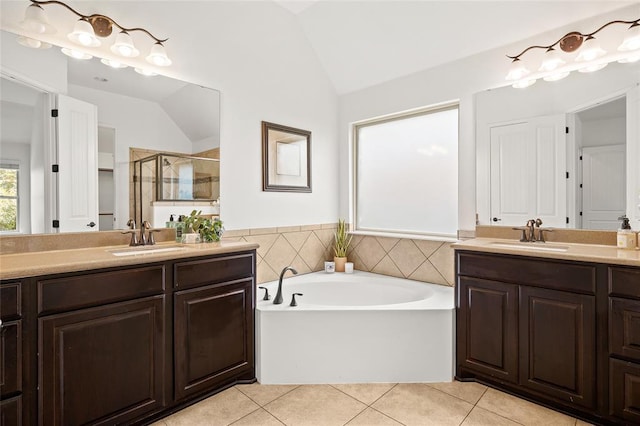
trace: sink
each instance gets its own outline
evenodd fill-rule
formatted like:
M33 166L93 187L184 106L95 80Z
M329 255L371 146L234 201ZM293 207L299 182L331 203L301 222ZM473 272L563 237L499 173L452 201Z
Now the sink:
M182 245L160 246L152 245L148 246L130 247L121 249L107 250L110 253L115 256L132 256L145 255L188 250L187 248Z
M491 245L496 247L509 248L523 250L539 251L552 252L567 252L570 248L567 246L555 245L543 243L524 243L516 242L510 243L496 242L492 242Z

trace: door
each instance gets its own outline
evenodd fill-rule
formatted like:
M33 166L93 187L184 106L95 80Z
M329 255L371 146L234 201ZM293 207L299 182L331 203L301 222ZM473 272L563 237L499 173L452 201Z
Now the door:
M518 337L517 322L518 286L499 282L463 277L459 277L459 285L457 317L457 356L459 368L507 381L517 383L518 377Z
M58 95L58 188L58 216L60 232L85 232L98 230L98 182L97 109L94 105L62 95Z
M618 218L626 213L626 145L611 145L598 147L585 147L582 151L583 182L582 186L583 192L583 212L582 225L583 229L605 229L614 230L620 227Z
M39 339L40 355L38 359L39 378L39 425L117 424L125 423L150 411L161 408L164 404L164 379L165 355L163 349L165 345L164 316L164 295L135 300L39 318Z
M522 226L530 219L540 218L546 226L566 227L566 162L565 119L563 115L532 118L513 124L490 126L491 215L492 224L507 226Z
M521 286L519 323L520 331L520 385L546 396L571 405L595 409L595 372L596 368L595 323L595 297L586 295L531 287Z
M179 400L191 395L213 389L231 378L236 378L246 370L253 378L254 352L254 340L252 298L253 277L228 284L219 284L182 291L175 294L175 323L174 327L175 351L175 398Z

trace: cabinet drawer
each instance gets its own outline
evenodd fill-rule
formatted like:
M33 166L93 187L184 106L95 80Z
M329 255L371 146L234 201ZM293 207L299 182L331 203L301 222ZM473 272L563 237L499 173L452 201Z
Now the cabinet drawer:
M0 426L22 426L22 405L21 396L19 396L9 399L4 399L0 401Z
M147 296L158 294L164 290L165 272L164 264L146 267L120 270L116 271L97 273L92 273L55 279L37 281L38 295L38 314L45 314L66 311Z
M539 258L531 259L511 256L458 252L457 257L457 273L461 275L513 283L588 294L595 294L596 286L596 266L587 264L569 263Z
M640 424L640 365L614 359L610 359L610 384L609 397L610 415L616 416L634 424Z
M239 254L241 255L225 256L211 259L207 259L175 263L174 268L174 286L182 289L196 287L203 285L235 280L250 277L254 275L254 268L255 262L253 253Z
M3 322L0 328L0 396L4 397L19 393L22 389L22 320L10 322Z
M17 319L21 317L21 282L14 282L0 285L0 319L5 320Z
M640 301L613 298L609 298L609 330L610 354L627 357L640 362Z
M640 268L609 267L609 294L619 296L640 299Z

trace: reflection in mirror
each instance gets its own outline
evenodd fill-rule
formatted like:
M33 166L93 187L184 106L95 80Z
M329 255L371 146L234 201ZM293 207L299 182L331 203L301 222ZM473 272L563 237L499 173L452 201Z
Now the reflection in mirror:
M587 229L617 229L619 222L616 218L625 213L631 217L640 191L627 164L637 164L640 145L637 132L627 132L627 128L635 128L639 119L638 98L640 79L640 64L611 63L607 68L591 75L578 73L558 82L542 82L523 90L507 87L485 91L475 95L476 107L477 200L478 225L522 226L531 218L541 218L545 226Z
M65 57L60 53L61 60L67 61L67 96L96 106L98 123L97 140L96 188L92 188L93 194L97 193L99 216L94 219L98 226L91 230L125 229L127 220L133 216L133 178L131 161L161 152L219 158L219 108L220 96L218 91L162 76L147 77L137 74L131 69L112 69L101 64L98 59L82 62ZM3 73L0 94L2 103L0 159L20 160L20 186L28 188L18 193L19 233L37 233L53 231L45 219L46 203L45 172L52 166L46 163L46 138L49 128L44 107L48 98L46 92L24 84L19 78L11 78ZM171 214L187 214L194 208L176 201ZM3 51L3 60L12 53ZM40 51L29 51L36 56ZM58 188L63 191L69 188Z

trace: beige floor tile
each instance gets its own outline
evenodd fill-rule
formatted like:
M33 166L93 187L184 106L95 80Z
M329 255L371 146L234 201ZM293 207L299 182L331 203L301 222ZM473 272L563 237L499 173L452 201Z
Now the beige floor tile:
M242 418L260 407L235 388L231 388L195 404L173 415L163 419L167 426L194 426L205 425L209 426L220 425L227 425Z
M243 393L255 402L261 406L265 405L298 387L297 385L263 385L256 383L255 384L241 385L236 385L236 389Z
M461 425L462 426L517 426L520 424L513 421L503 417L479 407L474 407L470 414L467 417Z
M231 424L234 426L281 426L284 424L279 421L265 410L261 408Z
M487 389L487 387L475 382L468 382L452 381L454 382L430 383L428 385L448 394L459 398L475 405Z
M575 425L575 419L558 412L554 411L530 402L490 388L485 393L478 402L477 406L485 409L525 425L548 425L561 426L566 425L571 426Z
M372 405L373 408L406 425L458 425L462 422L474 406L455 397L448 395L425 384L399 384Z
M366 408L364 404L328 385L303 385L263 407L279 420L289 426L302 425L324 426L343 425L356 416Z
M331 385L335 388L360 401L368 405L373 403L385 393L389 391L395 384L390 383L388 384L347 384Z
M352 426L402 426L402 424L379 412L371 408L367 408L361 413L349 422L347 425Z

